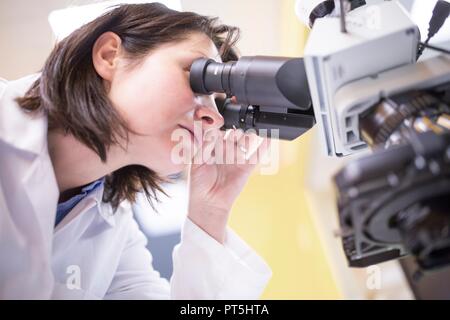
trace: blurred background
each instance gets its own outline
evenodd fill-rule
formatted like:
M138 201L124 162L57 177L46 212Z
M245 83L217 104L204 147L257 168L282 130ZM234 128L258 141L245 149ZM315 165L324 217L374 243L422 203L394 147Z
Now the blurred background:
M268 299L359 299L410 298L411 294L396 261L379 265L381 277L381 287L373 288L367 283L374 270L348 268L341 247L340 239L336 235L338 230L334 191L331 184L331 177L348 159L327 158L318 146L318 137L314 128L294 142L280 142L279 170L273 175L253 175L234 207L230 223L231 227L265 259L273 270L273 276L262 297ZM295 16L295 0L230 0L226 1L210 0L167 1L176 8L219 17L222 22L240 27L242 32L241 39L238 45L242 55L302 56L303 48L308 36L308 30ZM43 0L39 1L15 0L0 0L0 77L11 80L39 71L56 41L49 22L49 16L52 12L70 7L97 3L102 1ZM154 265L164 277L170 278L171 271L171 249L179 240L179 230L186 211L186 183L181 177L177 183L166 187L171 199L163 198L156 214L142 200L135 205L135 213L142 229L149 238L149 247L154 257ZM409 10L414 1L403 1Z

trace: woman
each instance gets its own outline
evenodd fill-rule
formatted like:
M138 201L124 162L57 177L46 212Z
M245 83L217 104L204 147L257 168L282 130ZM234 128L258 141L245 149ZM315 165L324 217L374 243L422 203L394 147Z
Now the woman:
M224 123L214 103L214 96L195 96L189 85L189 69L194 60L204 57L220 60L233 55L232 47L236 39L236 28L216 24L215 20L192 13L172 11L159 4L120 5L74 32L57 45L48 58L41 73L10 82L1 81L0 89L0 298L68 298L143 299L182 298L193 299L258 298L270 277L270 270L263 260L226 226L233 202L241 191L254 165L257 153L245 154L246 150L258 148L258 137L234 131L225 135L219 129ZM181 156L191 159L203 149L202 161L189 165L189 198L188 215L182 231L182 241L173 251L174 270L170 284L152 269L152 258L146 247L146 240L133 218L130 205L141 190L151 201L166 178L187 168L186 162L174 161L173 150L181 143L173 139L174 132L182 131L189 138L182 141ZM216 146L224 139L234 145L248 142L235 156L233 160L244 160L227 165L214 162ZM259 146L260 150L268 147L265 139ZM194 129L194 123L201 126L201 133Z

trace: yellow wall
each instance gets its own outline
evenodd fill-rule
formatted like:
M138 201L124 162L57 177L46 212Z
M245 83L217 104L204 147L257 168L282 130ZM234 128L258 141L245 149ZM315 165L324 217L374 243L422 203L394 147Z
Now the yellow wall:
M267 299L336 299L341 297L332 276L331 272L311 216L313 214L308 207L304 192L304 171L306 167L306 156L310 147L311 135L308 133L292 142L281 141L280 146L280 169L276 175L259 175L255 173L250 179L245 189L234 206L230 224L268 263L272 268L273 276L262 298ZM282 17L284 31L280 39L280 55L289 56L301 56L308 30L296 19L294 11L294 0L280 1L280 13Z

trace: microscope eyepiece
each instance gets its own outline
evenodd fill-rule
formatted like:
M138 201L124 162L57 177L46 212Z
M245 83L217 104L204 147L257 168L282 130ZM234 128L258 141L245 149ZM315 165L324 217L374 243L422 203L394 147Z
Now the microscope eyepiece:
M236 62L220 63L210 59L201 58L196 60L191 67L190 74L190 84L193 91L199 94L210 94L214 92L221 93L232 94L231 92L229 83L230 79L230 72L235 63Z
M222 63L209 59L202 58L195 61L191 67L190 84L193 91L199 94L210 94L214 92L225 93L229 96L235 96L240 103L262 106L280 107L303 110L308 110L311 106L311 101L304 63L302 58L271 57L261 56L243 57L236 61Z
M237 128L244 130L255 129L258 134L262 133L270 135L272 129L278 130L278 137L282 139L291 140L296 138L313 126L315 121L303 59L298 58L272 57L257 56L253 57L243 57L238 60L224 63L217 62L212 59L200 58L192 64L190 72L190 84L193 91L198 94L225 93L228 98L235 97L234 101L227 99L218 105L218 109L224 118L224 125L222 129Z

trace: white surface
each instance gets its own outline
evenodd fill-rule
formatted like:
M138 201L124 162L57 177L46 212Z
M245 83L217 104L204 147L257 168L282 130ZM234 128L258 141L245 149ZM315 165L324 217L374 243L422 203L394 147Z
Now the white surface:
M356 112L340 115L336 113L334 97L337 89L346 84L382 71L409 63L415 62L418 30L409 16L396 1L387 1L375 6L364 6L354 10L347 14L347 33L340 32L340 18L330 18L318 19L310 33L305 49L305 64L311 96L318 126L321 130L321 144L325 152L331 155L347 155L358 152L364 144L360 137L358 128L359 116ZM347 118L352 119L347 126ZM346 133L352 133L351 139ZM414 33L408 32L413 29Z

